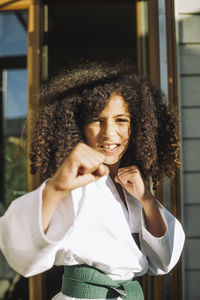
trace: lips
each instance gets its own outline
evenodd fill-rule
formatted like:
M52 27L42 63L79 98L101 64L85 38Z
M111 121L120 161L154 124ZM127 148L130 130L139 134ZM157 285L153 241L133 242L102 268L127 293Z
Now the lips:
M102 145L101 148L110 149L114 149L119 145L115 144L112 144L114 145Z
M106 153L113 153L117 150L120 145L120 144L113 143L111 144L103 144L99 147Z

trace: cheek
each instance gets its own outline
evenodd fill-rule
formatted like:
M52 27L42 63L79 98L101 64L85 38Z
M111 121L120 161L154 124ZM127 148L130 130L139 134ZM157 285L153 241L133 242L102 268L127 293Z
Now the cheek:
M128 141L131 135L131 127L130 126L122 129L121 130L121 136L124 140L125 141L129 142Z
M91 127L89 126L85 126L84 130L84 134L86 141L87 144L91 145L95 143L98 133L98 128Z
M131 128L130 127L125 129L124 130L121 136L122 136L123 140L123 144L125 149L129 148L128 147L129 142L130 140L131 132Z

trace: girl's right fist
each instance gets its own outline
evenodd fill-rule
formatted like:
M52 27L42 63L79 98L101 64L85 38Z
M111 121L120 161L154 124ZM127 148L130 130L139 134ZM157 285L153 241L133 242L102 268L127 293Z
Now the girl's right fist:
M74 189L87 184L98 179L103 176L109 173L109 169L104 163L105 156L101 153L87 145L83 143L79 143L73 150L63 163L61 166L47 184L52 186L55 190L60 191L66 192L66 195L70 191Z

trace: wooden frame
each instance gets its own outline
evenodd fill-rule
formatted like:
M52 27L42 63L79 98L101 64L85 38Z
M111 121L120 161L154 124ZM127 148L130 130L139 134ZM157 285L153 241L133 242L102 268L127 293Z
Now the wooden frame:
M148 74L149 72L148 59L148 26L147 13L148 15L147 8L147 1L136 1L136 5L137 27L137 69L140 74Z
M1 0L0 3L0 11L18 10L25 10L29 9L30 6L33 1L29 0Z
M30 137L32 129L32 116L37 113L37 99L36 95L39 93L41 80L41 50L42 46L41 39L41 18L37 16L41 16L41 9L42 5L40 0L19 0L15 1L3 0L0 3L0 11L28 10L28 47L27 60L28 82L28 137ZM42 275L37 275L29 279L29 296L30 300L40 300L44 299L42 293ZM38 176L32 176L28 171L28 186L30 191L36 188L39 184L39 180Z
M32 128L32 119L35 113L37 115L37 94L39 93L41 81L42 80L41 75L41 46L42 48L41 41L41 1L37 0L33 0L29 6L29 11L28 34L28 95L28 118L29 122L28 131L28 136L30 139ZM29 279L29 296L30 300L40 300L44 299L42 286L43 284L43 276L42 274L34 276ZM29 190L35 189L40 183L38 174L37 176L30 175L29 171L28 182L29 186Z
M151 80L154 84L156 86L160 89L160 59L159 36L159 23L158 16L159 12L158 7L158 0L151 0L153 1L148 1L148 11L149 33L149 75ZM156 300L165 299L165 284L164 277L156 276L152 279L148 279L152 281L152 287L153 291L151 291L152 296L152 300ZM163 188L160 184L156 192L156 197L162 204L163 200Z
M160 63L159 56L160 58L159 49L159 32L158 11L158 0L150 0L152 1L148 1L148 13L149 33L149 75L151 79L155 86L160 87Z
M175 23L174 4L174 0L168 0L170 1L165 1L166 9L167 42L167 50L168 72L168 92L169 106L173 108L178 109L178 97L176 59L176 38ZM149 5L148 13L149 21L149 74L152 81L156 86L160 87L160 79L159 46L159 25L158 18L159 14L158 9L158 0L151 0L153 1L148 1ZM180 174L179 170L177 170L175 178L171 183L170 187L171 189L171 211L179 220L181 216L180 197ZM172 300L182 300L182 287L181 264L180 260L175 268L172 272L171 282L172 286ZM164 277L160 276L154 278L154 283L153 300L159 300L161 299L166 300L166 295ZM162 186L159 190L156 196L162 201L163 197L162 193Z
M0 2L0 11L26 10L28 10L28 47L27 60L28 82L28 119L30 119L28 132L30 136L31 130L31 115L30 111L35 114L36 111L37 99L36 95L39 93L41 81L41 54L42 43L41 42L41 18L38 18L38 16L41 16L41 0L23 0L13 1L5 0ZM39 183L38 178L35 177L29 174L29 191L37 187Z
M166 15L167 37L167 48L168 70L168 92L169 104L172 108L177 110L178 114L178 87L177 72L176 41L175 16L174 0L167 0L166 3ZM177 169L176 174L174 179L171 183L171 211L180 221L181 217L181 198L180 191L181 187L180 180L180 170ZM173 300L182 300L182 266L181 261L179 261L172 273L172 294Z
M158 4L157 0L147 1L143 1L137 0L136 6L137 8L137 40L138 62L138 70L142 75L148 74L151 80L155 85L155 86L160 87L160 75L159 42L159 35L158 12ZM144 293L145 299L157 300L164 299L163 295L164 287L164 277L153 277L148 275L142 276L142 285ZM162 186L161 185L156 192L156 196L162 203L163 199L162 190ZM144 36L144 30L145 22L144 18L147 18L146 22L148 22L148 28L146 33L149 37ZM148 13L145 12L144 7L145 4L148 4Z

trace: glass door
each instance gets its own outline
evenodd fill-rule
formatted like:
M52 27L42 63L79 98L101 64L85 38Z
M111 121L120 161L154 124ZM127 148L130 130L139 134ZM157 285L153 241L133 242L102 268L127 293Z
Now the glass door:
M27 52L27 11L10 11L8 12L0 12L0 138L0 199L0 214L1 216L13 200L27 191L27 154L25 148L25 142L22 142L21 134L23 126L25 126L25 122L27 111L27 72L26 68ZM28 300L28 279L23 278L10 268L2 254L0 252L0 299Z
M2 78L4 83L3 92L3 115L2 122L3 122L4 148L4 204L6 209L13 199L27 192L27 166L26 143L23 139L22 135L23 127L25 128L25 123L27 111L27 69L4 69Z

